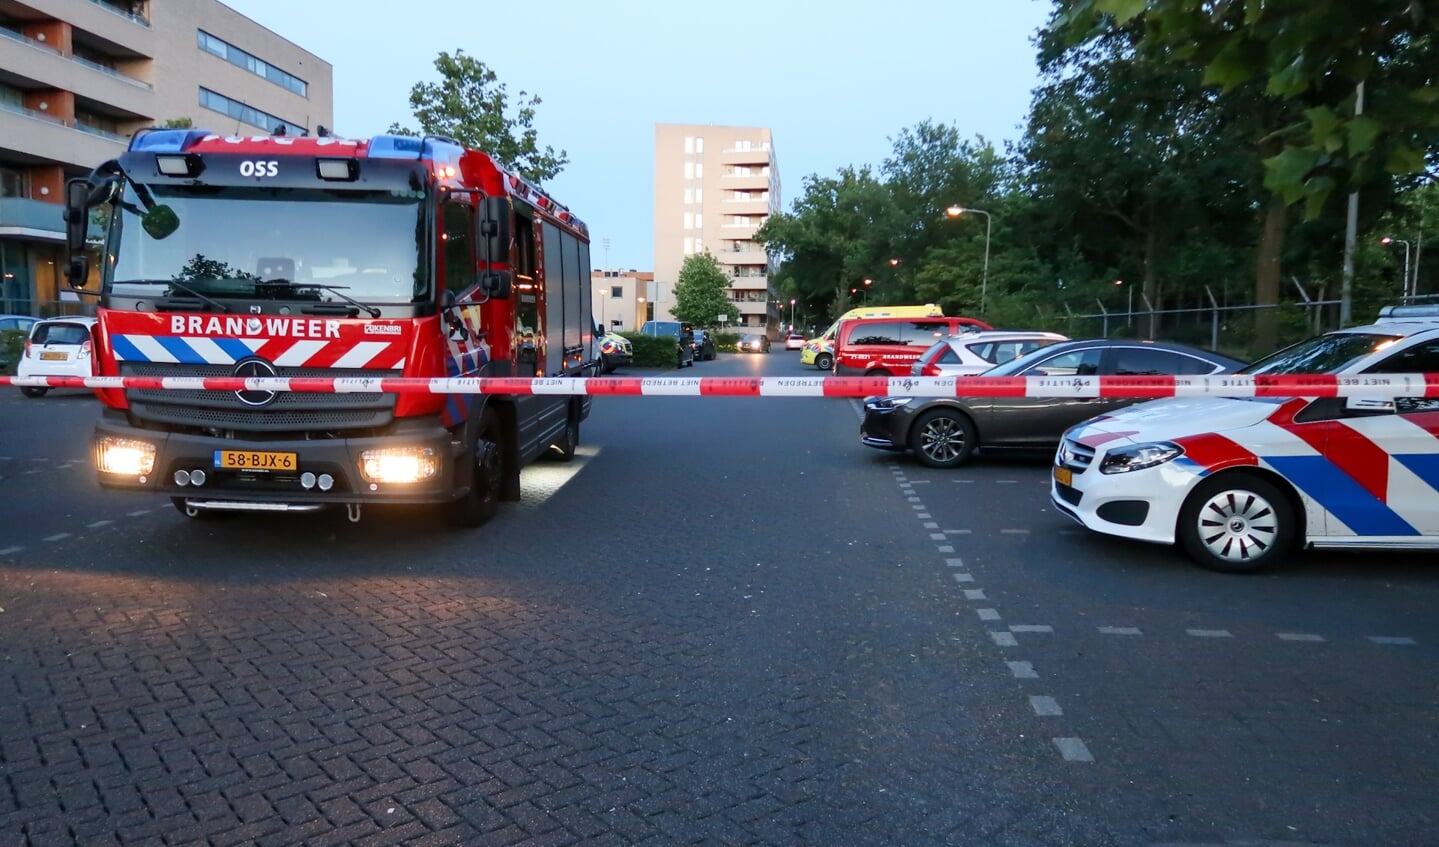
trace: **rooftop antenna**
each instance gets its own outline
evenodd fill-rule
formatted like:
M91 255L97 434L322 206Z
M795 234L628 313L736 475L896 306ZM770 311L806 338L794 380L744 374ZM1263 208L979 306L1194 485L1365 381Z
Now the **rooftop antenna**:
M610 238L606 237L602 239L604 251L604 268L607 272L609 269L609 263L608 256L610 245Z

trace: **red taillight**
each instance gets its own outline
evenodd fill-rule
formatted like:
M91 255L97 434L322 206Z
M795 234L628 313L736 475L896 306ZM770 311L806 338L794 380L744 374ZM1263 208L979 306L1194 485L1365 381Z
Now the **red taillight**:
M930 363L925 363L921 368L919 376L936 377L941 376L941 370L937 365Z

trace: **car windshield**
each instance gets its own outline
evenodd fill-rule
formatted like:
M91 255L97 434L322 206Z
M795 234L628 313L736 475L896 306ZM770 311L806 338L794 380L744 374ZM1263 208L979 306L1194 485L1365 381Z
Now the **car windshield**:
M112 296L156 297L155 281L175 281L194 292L210 297L254 297L259 281L283 280L295 285L287 291L297 299L344 302L326 285L365 303L407 303L429 296L426 275L421 268L423 222L417 197L387 191L360 191L172 186L135 187L129 184L112 225L109 243L114 267L108 291ZM145 210L168 206L179 225L169 230L146 231ZM268 285L265 297L284 297L286 289Z
M1237 373L1254 375L1263 374L1277 375L1311 373L1336 373L1360 358L1394 343L1400 336L1378 333L1335 333L1315 337L1283 349L1240 369Z
M991 376L1008 376L1021 372L1037 361L1056 355L1056 347L1052 345L1045 345L984 371L982 375Z

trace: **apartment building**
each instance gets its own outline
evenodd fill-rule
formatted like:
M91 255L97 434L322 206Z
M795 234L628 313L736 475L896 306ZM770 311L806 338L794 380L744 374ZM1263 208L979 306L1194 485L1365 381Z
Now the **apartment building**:
M135 129L180 121L227 134L268 134L283 126L288 134L303 134L332 126L332 65L215 0L0 0L0 274L0 313L49 314L68 293L62 284L64 230L60 211L65 181L122 152Z
M770 289L771 270L764 248L752 238L767 218L780 210L781 184L769 128L657 123L655 135L654 272L660 296L655 308L656 317L670 317L673 304L673 285L687 256L708 252L717 259L730 278L729 295L741 314L739 331L779 335L780 314L776 296Z
M631 270L592 270L592 284L594 288L593 307L595 311L595 320L612 332L636 332L651 315L652 303L659 294L654 273Z

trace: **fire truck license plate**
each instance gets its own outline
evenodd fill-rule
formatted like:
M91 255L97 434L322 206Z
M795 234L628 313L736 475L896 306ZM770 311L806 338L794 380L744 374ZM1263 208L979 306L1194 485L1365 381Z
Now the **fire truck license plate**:
M214 467L221 469L260 471L287 471L297 469L297 454L287 452L218 450L214 454Z
M40 359L46 361L66 361L69 357L68 353L64 352L42 352L40 355Z

